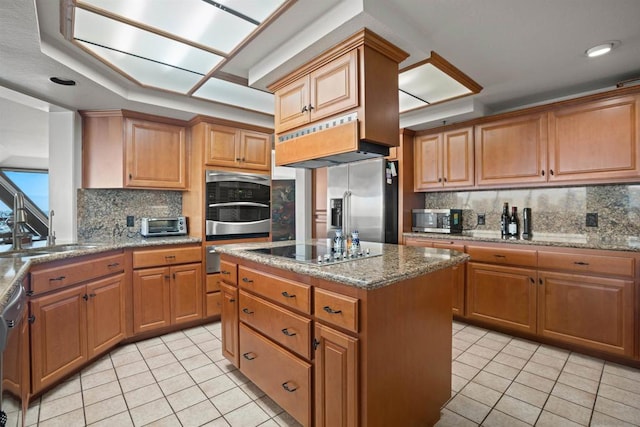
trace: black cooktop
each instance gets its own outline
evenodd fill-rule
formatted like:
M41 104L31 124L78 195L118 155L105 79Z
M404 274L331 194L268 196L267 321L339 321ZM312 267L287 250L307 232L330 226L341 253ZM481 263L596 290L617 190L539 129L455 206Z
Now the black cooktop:
M282 257L300 262L321 265L325 265L353 261L360 259L382 255L382 244L373 242L361 242L360 250L356 252L344 252L337 254L330 247L320 244L315 245L309 244L296 244L267 248L263 248L251 249L250 251L269 255Z

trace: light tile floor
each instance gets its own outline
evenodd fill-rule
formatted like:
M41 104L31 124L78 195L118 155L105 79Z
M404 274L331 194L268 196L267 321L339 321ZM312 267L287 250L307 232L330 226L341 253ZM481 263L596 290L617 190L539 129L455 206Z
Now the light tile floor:
M31 403L26 420L28 426L177 426L298 426L292 418L233 367L221 354L220 322L209 324L120 347ZM458 322L453 322L452 397L443 410L438 427L459 426L517 426L524 425L551 426L640 426L640 371L583 355L517 338Z

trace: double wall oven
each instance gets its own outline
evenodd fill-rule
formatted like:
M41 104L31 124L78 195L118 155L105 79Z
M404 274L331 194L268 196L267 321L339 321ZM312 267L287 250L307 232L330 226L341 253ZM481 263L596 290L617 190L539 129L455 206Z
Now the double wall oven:
M271 181L268 175L223 171L207 170L205 179L206 183L206 241L215 241L262 237L268 237L270 231L271 193ZM208 249L207 272L215 272L215 255L209 256L209 253L215 254L215 248L211 245Z

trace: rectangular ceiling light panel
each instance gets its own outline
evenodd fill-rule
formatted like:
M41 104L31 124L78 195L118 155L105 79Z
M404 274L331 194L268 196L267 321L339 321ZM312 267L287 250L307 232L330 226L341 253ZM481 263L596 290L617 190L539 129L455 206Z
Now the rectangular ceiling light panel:
M78 2L88 4L102 9L125 18L177 36L191 42L205 46L225 54L230 52L257 28L256 24L230 13L226 12L207 1L199 0L83 0ZM239 4L240 11L244 10L250 13L257 13L263 9L272 7L273 0L256 1L242 0ZM246 3L246 7L241 7Z
M419 99L415 98L415 97L403 92L404 91L399 91L399 111L402 112L423 107L427 106L428 104Z
M286 2L283 0L217 0L218 3L241 13L261 23Z
M211 78L194 93L193 96L228 104L255 111L263 112L269 114L273 114L274 106L274 97L272 94L216 78Z
M197 74L125 54L83 42L78 42L84 47L108 63L113 64L121 71L143 85L185 94L194 86L198 83L202 76Z
M431 64L427 63L415 68L402 72L399 76L399 88L431 104L454 98L472 93L468 88L447 74Z

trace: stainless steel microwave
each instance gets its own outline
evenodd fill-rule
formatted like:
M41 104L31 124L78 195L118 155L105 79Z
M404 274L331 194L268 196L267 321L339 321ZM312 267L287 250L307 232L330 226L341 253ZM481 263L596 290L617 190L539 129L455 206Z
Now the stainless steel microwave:
M178 216L176 217L148 218L141 218L141 235L145 237L166 236L187 235L187 221L185 216Z
M417 232L454 233L461 233L463 229L462 209L414 209L412 212L413 221L412 222L412 231Z

